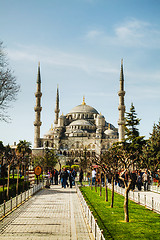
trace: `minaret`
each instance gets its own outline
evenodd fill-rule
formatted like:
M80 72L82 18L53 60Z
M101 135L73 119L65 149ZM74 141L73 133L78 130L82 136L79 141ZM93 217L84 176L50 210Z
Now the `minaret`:
M42 95L41 90L41 84L40 67L40 62L38 66L37 83L37 90L35 94L36 100L36 105L34 109L35 113L35 119L34 124L35 128L34 135L34 148L36 148L40 147L40 127L42 123L40 120L41 116L42 107L41 106L41 99Z
M119 100L119 104L118 108L119 112L119 118L118 122L119 128L119 141L125 140L124 139L125 135L124 130L125 118L124 120L125 111L124 98L125 94L124 87L124 82L123 67L123 58L121 61L121 65L120 80L120 91L118 92Z
M56 101L55 114L55 119L54 124L57 125L58 124L59 112L60 112L59 105L59 90L57 85L57 90Z

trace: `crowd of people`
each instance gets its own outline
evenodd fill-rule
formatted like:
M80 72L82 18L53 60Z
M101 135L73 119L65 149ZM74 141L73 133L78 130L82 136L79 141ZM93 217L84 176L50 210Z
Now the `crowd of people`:
M136 186L139 191L141 191L143 186L144 191L148 191L150 183L151 185L152 183L154 178L153 174L149 171L147 170L143 170L145 171L140 170L129 172L127 170L123 171L123 169L121 172L117 172L114 176L114 179L115 185L119 185L118 186L123 188L125 187L124 182L124 180L127 185L131 177L132 182L131 187L131 188L134 192ZM97 168L93 168L92 170L87 173L87 177L89 185L95 185L95 181L98 184L100 184L100 181L103 186L104 186L105 180L105 174L102 172ZM112 174L113 173L109 172L106 174L106 178L107 182L111 184L112 178ZM160 181L158 180L158 187ZM158 177L156 178L158 179Z
M125 187L124 182L127 184L131 178L132 182L131 188L133 192L137 186L138 191L141 191L143 186L144 191L148 191L149 189L149 185L152 184L153 180L155 176L150 171L146 170L142 171L143 170L138 170L130 172L129 173L127 170L121 171L114 174L114 179L115 185L119 185L118 186L123 188ZM55 184L56 185L61 184L62 188L70 187L71 189L75 184L75 179L77 175L77 171L74 169L69 170L65 167L60 170L52 169L52 171L48 171L48 177L49 185ZM87 171L87 175L86 175L88 182L89 186L91 185L100 184L100 181L103 187L105 184L105 174L98 168L94 168L89 171ZM79 169L79 181L82 187L82 182L84 178L84 174L82 169ZM112 174L113 173L109 172L106 175L106 179L107 183L111 184L112 178ZM159 187L160 180L158 177L158 185Z
M47 185L53 185L53 184L57 185L61 183L62 187L62 188L66 188L66 186L71 188L73 188L71 187L75 185L75 178L77 175L77 173L75 169L73 169L69 170L64 167L64 168L61 169L63 170L59 170L59 171L55 169L53 169L50 171L48 171L48 176L47 174L49 184ZM69 184L68 182L69 180Z

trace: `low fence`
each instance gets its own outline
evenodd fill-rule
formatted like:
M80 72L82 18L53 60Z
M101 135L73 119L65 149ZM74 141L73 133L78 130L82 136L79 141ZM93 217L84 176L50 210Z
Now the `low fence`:
M0 218L4 217L7 213L11 212L27 200L33 195L37 192L44 187L44 182L43 182L36 185L35 185L31 188L24 192L18 195L16 195L16 197L10 199L10 200L6 202L4 200L4 203L0 205Z
M129 199L137 203L146 207L147 208L160 214L160 202L155 200L154 197L147 195L147 192L145 193L146 192L139 192L129 191ZM115 192L124 196L125 190L124 188L120 187L117 185L115 185L114 188ZM112 188L111 184L108 183L107 185L110 190ZM151 193L152 192L148 192L150 195Z
M97 223L97 221L94 217L92 211L91 212L81 192L79 188L76 183L76 187L77 193L79 197L82 207L84 216L86 220L88 225L89 225L90 231L93 235L95 240L105 240L104 236L103 235L103 230L100 229Z
M158 185L149 185L149 190L157 193L160 193L160 185L158 188Z

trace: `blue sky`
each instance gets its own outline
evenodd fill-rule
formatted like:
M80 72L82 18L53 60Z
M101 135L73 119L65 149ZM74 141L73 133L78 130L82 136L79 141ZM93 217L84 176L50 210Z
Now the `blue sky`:
M21 91L16 102L14 102L8 112L12 119L11 123L0 122L0 139L6 144L25 139L33 143L34 135L34 128L33 124L35 116L34 112L36 84L38 62L40 61L41 65L42 91L42 118L41 137L47 132L54 120L54 113L57 83L59 84L60 96L60 107L61 113L66 114L74 107L82 103L83 94L85 95L86 103L95 108L104 115L107 121L118 127L118 95L121 57L124 61L125 89L126 93L125 100L126 110L128 113L132 101L141 121L139 126L140 134L148 138L154 123L157 123L160 117L160 21L159 13L160 11L160 0L154 0L73 0L5 0L0 0L0 21L1 25L0 38L3 41L7 51L10 65L14 71L18 82L21 86Z

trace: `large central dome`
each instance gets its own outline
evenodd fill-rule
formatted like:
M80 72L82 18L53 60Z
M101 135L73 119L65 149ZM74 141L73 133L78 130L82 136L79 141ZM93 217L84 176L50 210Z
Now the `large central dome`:
M99 114L97 110L94 108L88 105L86 105L85 100L84 102L84 98L82 104L75 107L70 111L70 114L75 113L86 113Z
M94 108L88 105L81 105L83 104L79 105L73 108L70 112L71 113L91 113L98 114L98 111Z

